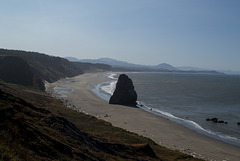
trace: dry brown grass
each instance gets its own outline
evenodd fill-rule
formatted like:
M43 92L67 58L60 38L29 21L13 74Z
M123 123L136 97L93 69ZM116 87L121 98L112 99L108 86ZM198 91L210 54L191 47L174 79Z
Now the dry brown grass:
M0 82L1 95L0 104L1 116L0 131L0 160L88 160L162 160L166 161L177 160L199 160L188 155L175 151L167 149L158 145L154 142L146 137L142 137L134 133L129 132L120 128L114 127L109 123L91 116L80 113L66 107L58 100L38 90L21 86L13 85Z

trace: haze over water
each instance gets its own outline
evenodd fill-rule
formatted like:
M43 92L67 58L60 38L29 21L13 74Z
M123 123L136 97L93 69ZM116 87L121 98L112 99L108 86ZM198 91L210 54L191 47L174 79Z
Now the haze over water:
M240 76L234 75L224 75L218 74L214 75L204 74L194 74L172 73L126 73L133 81L136 90L138 94L138 101L145 106L140 107L148 111L167 118L183 125L198 132L224 141L230 143L240 146L240 126L236 124L240 121ZM112 78L109 82L105 82L97 86L98 90L96 93L106 100L110 97L110 93L113 92L114 84L117 80ZM206 121L206 118L212 118L216 117L220 120L227 122L227 124L210 122Z

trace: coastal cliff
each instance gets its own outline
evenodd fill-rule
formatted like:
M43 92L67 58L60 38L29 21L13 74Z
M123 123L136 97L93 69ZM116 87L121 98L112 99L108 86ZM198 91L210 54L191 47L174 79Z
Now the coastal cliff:
M66 59L60 57L50 56L42 53L25 51L15 50L0 49L0 79L1 79L7 82L28 86L31 86L37 89L45 90L44 83L46 81L51 83L60 79L68 77L73 77L82 74L86 72L95 72L111 70L111 66L102 64L81 63L79 62L71 62Z

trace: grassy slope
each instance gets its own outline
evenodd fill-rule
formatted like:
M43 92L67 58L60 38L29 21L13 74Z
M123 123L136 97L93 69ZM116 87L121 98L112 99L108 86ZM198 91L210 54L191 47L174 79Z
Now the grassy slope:
M61 78L70 77L72 77L83 73L83 71L78 67L72 63L65 59L35 52L20 51L16 50L12 50L0 49L0 57L2 57L2 63L5 63L2 70L0 70L0 73L5 71L6 77L10 75L8 73L8 69L10 72L13 67L14 67L16 63L20 64L24 64L21 62L23 61L27 64L24 66L22 65L14 68L24 73L28 72L25 70L30 70L30 72L34 75L38 77L42 85L44 81L53 82ZM23 79L26 77L21 77L19 78L18 74L16 72L12 74L11 78L15 78L10 80L13 80ZM10 58L15 60L15 62L11 61L6 61L6 58L10 60ZM12 82L24 85L26 84L16 82ZM7 79L3 79L5 80L9 82ZM0 75L1 79L2 75ZM27 85L31 85L33 84L29 84ZM43 89L43 86L42 88L39 89Z
M60 101L49 96L42 92L21 86L3 83L0 82L0 160L85 160L162 160L166 161L171 160L199 160L176 151L169 150L156 144L151 140L137 135L119 128L114 127L109 123L91 116L86 115L82 113L78 113L65 107Z

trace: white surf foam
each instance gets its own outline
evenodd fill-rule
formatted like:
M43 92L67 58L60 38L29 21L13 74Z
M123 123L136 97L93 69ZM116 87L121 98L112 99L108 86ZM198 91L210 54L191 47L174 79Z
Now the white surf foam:
M188 128L197 132L222 141L235 145L240 146L240 139L236 138L231 136L225 135L211 131L212 130L205 129L197 123L191 120L185 119L175 116L170 113L153 108L147 106L142 102L137 101L138 105L137 106L142 109L146 111L154 114L168 119L179 124L183 125Z
M108 78L116 80L117 78L114 77L117 76L117 74L115 73L107 73L109 74Z
M101 84L98 84L93 88L92 89L93 92L99 97L106 101L110 101L109 100L115 89L115 88L117 81L117 77L116 79L117 74L115 73L108 73L103 77L106 77L110 79L109 81L100 83Z
M109 84L101 87L102 90L111 95L113 95L113 93L114 93L117 81L111 81L113 82L109 82Z
M101 90L102 90L107 93L111 95L113 95L114 92L116 87L117 80L118 79L114 77L118 74L114 73L108 73L108 78L112 79L111 80L102 84L101 88L100 86Z

